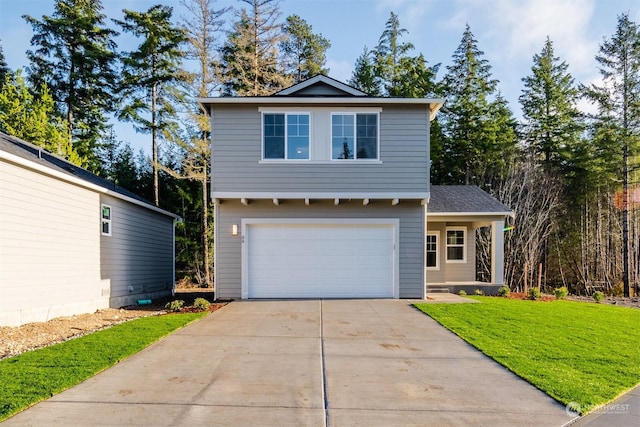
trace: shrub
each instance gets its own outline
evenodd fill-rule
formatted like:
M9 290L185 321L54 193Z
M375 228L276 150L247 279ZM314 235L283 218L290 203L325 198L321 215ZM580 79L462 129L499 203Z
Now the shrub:
M474 294L478 296L483 296L484 294L483 290L478 288L479 289L475 289Z
M568 290L566 286L562 286L562 287L554 289L554 294L557 300L558 299L565 299L568 294Z
M498 291L498 295L504 297L508 297L510 293L510 288L506 286L501 286Z
M464 290L460 290L459 293L460 296L466 296L467 294Z
M598 303L600 303L604 298L604 293L600 291L595 291L593 295L593 299Z
M175 300L166 304L165 307L167 309L174 312L178 312L181 311L181 310L184 305L184 301L182 300Z
M196 298L194 301L194 307L201 311L204 311L210 308L210 302L204 298Z
M539 297L540 299L540 290L536 287L530 287L528 291L528 296L530 300L537 300Z

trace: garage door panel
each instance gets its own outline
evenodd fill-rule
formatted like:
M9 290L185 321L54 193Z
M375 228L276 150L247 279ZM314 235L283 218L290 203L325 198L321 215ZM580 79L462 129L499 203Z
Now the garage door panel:
M357 297L393 297L394 269L394 226L389 224L251 224L246 227L246 285L248 297L253 298Z

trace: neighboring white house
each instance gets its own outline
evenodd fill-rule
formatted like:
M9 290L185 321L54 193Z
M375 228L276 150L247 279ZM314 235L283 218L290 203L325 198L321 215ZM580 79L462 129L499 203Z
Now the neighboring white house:
M116 307L133 304L136 300L171 295L174 283L174 223L179 217L157 207L127 191L38 147L0 132L0 325L18 325L35 321L45 321L58 316L91 312L101 308Z

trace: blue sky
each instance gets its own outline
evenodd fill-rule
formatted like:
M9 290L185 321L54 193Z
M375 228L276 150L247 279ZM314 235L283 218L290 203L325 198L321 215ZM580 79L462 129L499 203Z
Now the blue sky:
M415 54L422 52L430 64L443 63L437 78L442 77L467 23L492 66L493 77L500 81L499 88L516 115L520 116L518 98L522 90L521 78L529 74L533 55L540 52L547 36L551 36L557 55L569 64L569 70L577 81L585 84L597 82L599 75L594 58L603 39L608 38L614 33L618 14L629 12L633 21L640 24L640 0L281 0L282 21L290 14L297 14L313 26L313 30L329 39L332 45L328 53L328 65L331 77L344 81L350 77L355 61L365 46L372 48L376 45L391 11L398 15L401 26L409 31L403 39L415 45ZM31 28L22 18L25 13L38 18L53 14L54 0L0 0L0 41L9 67L15 69L27 66L25 51L30 48ZM122 9L145 10L154 4L161 3L174 7L174 16L179 17L185 14L179 0L103 0L106 15L110 18L122 19ZM130 141L134 147L143 146L147 136L134 134L120 125L116 130L118 138ZM241 7L246 4L236 0L217 0L214 4L217 8L225 6ZM127 39L118 40L119 48L125 50L134 48ZM227 20L235 19L233 14L227 14Z

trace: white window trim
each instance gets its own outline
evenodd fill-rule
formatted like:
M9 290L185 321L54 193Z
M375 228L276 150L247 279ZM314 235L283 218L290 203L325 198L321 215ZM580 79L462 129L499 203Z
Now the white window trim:
M356 110L348 110L346 111L332 111L330 115L330 120L329 127L330 125L329 138L329 158L331 162L341 163L346 162L356 162L361 163L376 162L380 162L380 111ZM354 117L354 159L334 159L333 156L332 146L333 136L332 130L333 116L336 115L350 115ZM375 158L360 159L356 158L357 152L357 114L374 114L377 116L376 123L376 151L377 157Z
M112 223L113 211L111 206L106 204L101 204L100 213L100 227L101 235L107 236L111 236L112 234ZM106 208L110 209L109 210L109 219L105 219L103 216L103 210ZM104 232L104 228L103 227L105 223L108 224L108 232Z
M468 244L467 237L468 235L466 227L458 226L456 227L446 227L445 238L444 237L445 249L445 257L446 263L467 263L467 242ZM462 247L463 251L463 260L450 260L448 257L448 247L459 247L459 245L449 245L447 235L449 231L463 231L463 243Z
M312 133L312 115L309 111L295 110L278 111L270 110L261 110L261 162L269 163L274 162L309 162L311 159ZM306 159L290 159L287 157L288 153L288 126L287 117L290 115L306 115L309 119L309 142L308 153L309 157ZM276 159L269 159L265 158L265 151L264 130L265 126L264 121L265 114L284 114L285 118L285 122L284 126L285 130L284 141L284 158Z
M431 271L439 271L440 269L440 232L438 231L427 231L425 236L435 236L436 238L436 265L431 267L427 266L426 265L426 237L425 240L425 266L426 270Z

